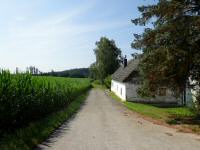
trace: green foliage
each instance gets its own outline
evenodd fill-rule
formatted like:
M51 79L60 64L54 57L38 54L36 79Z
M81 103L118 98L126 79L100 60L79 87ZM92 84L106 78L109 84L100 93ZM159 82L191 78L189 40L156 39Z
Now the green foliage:
M99 80L94 80L93 83L96 84L101 84L103 83Z
M21 126L27 123L45 116L46 115L66 107L71 103L71 101L90 87L90 81L87 79L69 79L65 78L43 77L33 77L29 74L19 74L13 75L6 71L1 71L0 74L0 130L7 130Z
M99 75L98 70L96 63L94 63L90 65L90 70L89 68L90 73L89 77L92 79L96 80L99 79Z
M147 98L151 97L155 97L155 90L154 92L153 88L150 88L149 83L146 79L144 82L143 80L143 84L137 89L137 93L142 97L146 98L149 97Z
M102 89L106 89L106 88L102 81L98 80L94 80L92 83L92 87L95 88Z
M110 89L111 87L111 76L110 75L108 76L104 79L104 83L107 88Z
M153 95L151 93L149 88L144 86L140 87L137 89L137 94L140 94L138 95L144 98L147 97L152 97Z
M92 83L93 87L95 88L106 89L106 88L110 89L111 85L111 76L110 75L106 77L103 81L99 80L94 80Z
M76 112L80 107L86 98L87 94L83 94L76 99L71 103L70 103L68 107L56 112L51 114L46 117L34 122L29 123L27 126L17 130L16 131L9 134L3 136L0 141L0 149L3 150L31 150L34 148L43 141L47 139L50 135L56 129L60 126Z
M143 55L140 64L140 68L141 72L144 76L145 80L149 81L149 88L155 88L163 85L167 86L172 89L178 95L184 91L185 87L186 81L189 75L193 75L199 79L200 75L200 5L199 0L159 0L157 4L153 5L139 7L139 11L141 12L141 17L135 19L131 21L137 25L145 25L151 22L155 25L152 29L146 29L143 34L139 35L135 35L135 39L132 45L133 48L143 50Z
M118 67L119 67L120 63L121 50L118 48L117 47L114 41L115 40L109 40L108 38L104 37L103 37L99 40L101 41L96 42L96 47L94 50L94 52L96 56L96 62L92 64L90 68L91 76L92 77L95 79L98 79L102 81L104 80L106 76L113 74Z

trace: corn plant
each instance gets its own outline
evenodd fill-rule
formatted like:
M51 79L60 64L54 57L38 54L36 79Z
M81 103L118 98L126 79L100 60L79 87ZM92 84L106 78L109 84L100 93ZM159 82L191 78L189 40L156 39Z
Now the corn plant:
M40 118L44 116L68 106L70 102L74 100L76 97L84 92L90 87L90 83L88 79L76 79L49 77L34 77L29 74L17 74L13 75L8 71L1 71L0 74L0 130L9 130L18 127L20 127L32 121Z

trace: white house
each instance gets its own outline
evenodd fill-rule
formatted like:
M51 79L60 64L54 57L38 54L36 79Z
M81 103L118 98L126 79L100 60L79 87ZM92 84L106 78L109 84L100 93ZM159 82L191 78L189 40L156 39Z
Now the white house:
M198 83L196 80L192 80L192 77L189 77L187 89L186 87L186 102L187 106L191 107L196 106L197 100L198 91L200 90L200 86L199 88Z
M141 86L141 82L139 79L139 74L138 67L139 59L133 59L128 62L127 61L125 58L123 65L124 66L119 67L117 71L112 75L111 87L111 91L112 91L119 97L124 101L131 101L145 103L149 103L176 104L174 105L183 103L182 102L182 97L178 98L177 99L174 95L176 94L174 92L165 87L160 87L157 92L155 98L144 98L140 97L137 93L137 89Z

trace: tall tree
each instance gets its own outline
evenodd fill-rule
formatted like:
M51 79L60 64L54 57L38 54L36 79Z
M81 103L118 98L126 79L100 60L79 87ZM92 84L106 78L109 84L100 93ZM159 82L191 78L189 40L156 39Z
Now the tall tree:
M193 75L199 81L200 73L200 0L159 0L157 4L145 6L137 7L142 16L131 21L136 25L140 25L143 26L150 22L152 22L154 26L152 29L146 29L143 34L139 35L135 34L135 39L131 46L134 48L143 50L143 57L140 64L140 68L146 80L148 80L148 85L151 89L155 89L160 85L166 84L171 88L176 89L176 93L179 94L184 91L186 82L189 75Z
M96 47L94 50L94 52L96 56L96 61L92 66L91 70L94 70L95 75L98 79L102 80L107 76L113 73L120 65L120 61L121 51L116 45L114 41L115 40L109 40L108 38L104 37L103 37L100 39L101 40L96 42Z
M95 80L98 79L98 72L96 63L93 63L91 64L89 69L90 73L89 77Z

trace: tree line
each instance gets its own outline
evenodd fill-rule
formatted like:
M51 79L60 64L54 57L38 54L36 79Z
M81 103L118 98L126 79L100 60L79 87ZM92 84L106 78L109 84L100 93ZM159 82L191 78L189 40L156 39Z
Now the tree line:
M58 71L56 72L52 70L51 72L42 73L41 75L44 76L53 76L62 77L77 78L88 78L89 76L89 68L79 68L75 69L71 69L63 71Z

